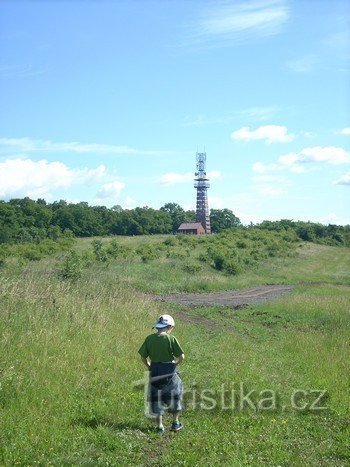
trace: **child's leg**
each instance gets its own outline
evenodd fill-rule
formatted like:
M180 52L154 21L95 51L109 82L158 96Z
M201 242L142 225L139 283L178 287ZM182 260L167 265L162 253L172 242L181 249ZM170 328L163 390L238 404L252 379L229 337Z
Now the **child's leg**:
M180 412L173 412L173 420L171 428L172 431L178 431L182 429L183 427L182 423L180 422L178 417Z
M162 414L158 414L156 417L156 422L158 427L163 427L163 416Z

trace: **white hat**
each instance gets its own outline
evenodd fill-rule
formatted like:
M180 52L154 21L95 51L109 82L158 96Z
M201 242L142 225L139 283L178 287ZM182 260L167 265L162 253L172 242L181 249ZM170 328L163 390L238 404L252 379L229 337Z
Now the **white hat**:
M168 326L174 326L175 324L174 319L169 315L165 314L160 316L159 317L153 327L160 329L164 328Z

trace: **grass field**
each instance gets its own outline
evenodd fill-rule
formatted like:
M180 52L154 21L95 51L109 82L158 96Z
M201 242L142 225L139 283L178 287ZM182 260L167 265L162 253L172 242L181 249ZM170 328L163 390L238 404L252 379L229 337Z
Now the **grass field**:
M205 263L193 273L194 257L200 253L201 244L188 246L176 245L177 255L142 261L137 257L118 258L103 262L94 261L90 255L91 239L77 241L74 249L86 257L81 277L74 281L64 280L59 276L63 253L34 262L21 263L15 260L0 270L1 332L0 377L0 465L110 465L114 466L141 465L318 466L349 466L349 411L350 249L307 244L296 246L293 254L266 258L251 265L240 274L228 275ZM180 372L185 385L184 430L176 434L168 432L160 439L144 414L144 392L136 382L145 377L137 352L158 314L170 312L176 320L174 333L185 349L186 357ZM146 292L227 290L262 284L294 284L293 292L272 302L237 310L221 307L204 307L189 309L152 300ZM158 244L169 237L121 238L120 244L136 249L146 243ZM184 315L207 318L193 325L180 319ZM188 249L184 257L179 252Z

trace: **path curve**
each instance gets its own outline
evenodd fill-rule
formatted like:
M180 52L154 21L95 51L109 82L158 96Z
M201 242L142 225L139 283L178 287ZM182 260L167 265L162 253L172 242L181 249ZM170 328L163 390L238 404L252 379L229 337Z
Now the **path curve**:
M213 306L218 305L236 308L239 308L251 304L256 304L274 300L278 298L281 295L290 293L293 288L291 285L269 285L265 286L261 286L245 289L219 292L203 293L176 293L160 295L153 297L157 300L176 303L181 305L204 306Z

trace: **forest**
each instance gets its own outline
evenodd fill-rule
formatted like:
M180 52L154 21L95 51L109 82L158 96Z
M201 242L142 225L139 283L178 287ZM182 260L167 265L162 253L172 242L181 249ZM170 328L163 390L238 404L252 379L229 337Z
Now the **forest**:
M186 211L179 205L175 203L167 203L159 209L154 209L150 207L137 207L133 209L124 209L119 205L109 208L102 206L89 206L88 202L70 203L63 200L48 203L43 199L33 200L27 197L21 199L12 199L8 201L0 201L0 244L39 243L47 239L55 241L61 238L123 235L126 236L175 233L182 222L195 222L195 211ZM299 239L329 245L350 246L350 226L326 225L319 223L289 220L285 219L277 221L266 220L259 224L251 224L247 226L243 226L239 218L229 209L210 209L210 216L212 233L219 233L226 229L235 228L243 229L258 228L264 230L280 232L293 230Z

